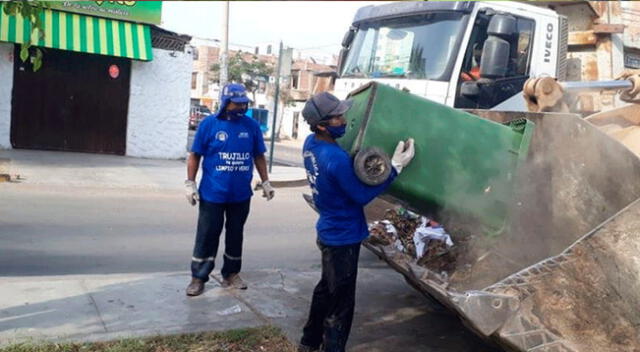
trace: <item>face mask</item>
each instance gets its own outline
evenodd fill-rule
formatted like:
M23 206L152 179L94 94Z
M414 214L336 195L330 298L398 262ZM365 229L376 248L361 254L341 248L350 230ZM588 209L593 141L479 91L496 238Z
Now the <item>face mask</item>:
M337 139L341 137L345 134L346 130L346 124L344 124L340 126L326 126L326 128L329 133L333 139Z
M228 110L226 112L227 116L232 119L238 119L242 117L246 114L247 110L246 108L236 108L238 109Z

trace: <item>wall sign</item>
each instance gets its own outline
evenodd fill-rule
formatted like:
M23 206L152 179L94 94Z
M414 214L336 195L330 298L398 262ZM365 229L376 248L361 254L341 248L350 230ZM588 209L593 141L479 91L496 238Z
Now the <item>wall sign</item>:
M112 18L126 21L153 24L160 24L161 18L162 1L46 1L50 8L62 11L71 12L101 17Z
M624 63L625 67L635 69L640 69L640 54L631 53L627 51L624 55Z
M120 73L119 67L117 65L113 64L109 66L108 72L110 77L114 79L118 78Z

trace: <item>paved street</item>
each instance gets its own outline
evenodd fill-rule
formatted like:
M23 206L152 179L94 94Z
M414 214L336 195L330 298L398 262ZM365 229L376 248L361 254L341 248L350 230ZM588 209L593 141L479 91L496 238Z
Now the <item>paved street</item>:
M170 310L163 315L144 316L144 310L164 311L164 304L193 310L182 290L188 281L188 265L193 242L197 210L186 203L183 196L184 161L150 160L100 155L22 151L3 152L0 157L12 159L11 172L20 174L23 180L16 183L0 183L0 288L0 339L36 326L37 336L75 336L82 339L103 339L128 333L127 324L114 323L126 319L148 321L169 320L160 326L152 326L151 333L245 326L259 322L243 315L225 325L196 324L199 318L181 320ZM257 307L254 311L267 316L273 304L286 306L286 313L278 313L272 322L283 327L290 337L296 339L305 316L314 283L319 275L319 255L314 243L315 214L300 197L306 188L279 188L275 200L267 202L258 196L253 198L251 215L247 224L243 268L249 283L258 286L237 299ZM424 299L406 284L402 278L367 251L363 249L359 282L358 303L351 345L353 351L487 351L491 350L469 332L452 316L430 313ZM85 294L95 295L102 291L92 289L109 285L109 298L135 301L140 310L133 316L111 311L108 302L97 302L96 310L104 316L119 313L119 320L103 322L101 335L82 333L68 334L69 324L61 331L56 323L83 305ZM258 284L274 273L291 281L286 294L265 290L272 286ZM228 303L221 304L214 284L209 284L217 309ZM136 291L127 289L130 276L136 278ZM151 301L158 299L158 304L138 299L148 294ZM85 289L68 293L79 282ZM60 310L69 310L67 315L54 314ZM155 281L160 286L146 287ZM29 320L34 313L40 318ZM162 287L171 288L162 294Z

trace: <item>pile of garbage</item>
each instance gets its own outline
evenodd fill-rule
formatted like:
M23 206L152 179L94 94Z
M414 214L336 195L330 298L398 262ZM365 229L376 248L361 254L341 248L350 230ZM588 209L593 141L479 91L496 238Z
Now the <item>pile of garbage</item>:
M369 225L370 236L367 241L370 245L383 246L391 246L396 250L408 255L419 265L446 276L448 272L452 272L456 266L455 246L451 237L443 227L438 223L425 217L402 208L386 210L384 218Z

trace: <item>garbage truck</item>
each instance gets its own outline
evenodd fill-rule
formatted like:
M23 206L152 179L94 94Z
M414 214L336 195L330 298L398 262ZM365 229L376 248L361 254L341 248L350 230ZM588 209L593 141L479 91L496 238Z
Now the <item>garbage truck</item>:
M360 8L342 42L335 88L336 95L343 98L350 92L372 80L386 84L452 107L461 108L507 110L500 105L508 99L520 93L526 80L531 77L550 76L563 81L588 81L613 79L626 68L640 69L640 24L637 20L640 4L626 1L539 1L472 1L468 2L400 2ZM602 98L599 94L589 94L581 98L581 108L587 114L618 106L611 95Z

